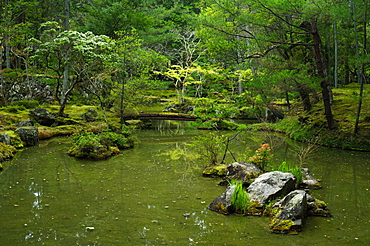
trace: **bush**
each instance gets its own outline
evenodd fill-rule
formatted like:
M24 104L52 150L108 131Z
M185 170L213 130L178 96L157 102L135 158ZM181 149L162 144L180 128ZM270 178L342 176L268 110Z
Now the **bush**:
M270 163L271 157L274 155L270 153L271 149L269 144L265 143L267 144L262 144L259 149L256 150L254 155L249 158L248 161L256 165L263 171L265 171L265 169Z
M133 145L132 141L131 141L123 135L108 131L101 132L96 134L89 132L81 131L80 133L76 133L72 135L73 141L73 145L67 153L77 158L97 160L105 159L120 152L119 149L131 148Z
M286 163L286 161L283 161L278 167L276 171L279 171L293 174L297 179L297 184L300 184L302 181L302 171L300 166L296 165L297 166L292 166Z
M234 192L231 199L231 203L234 207L237 213L239 210L239 212L246 213L247 209L249 205L249 199L248 195L244 189L243 187L243 183L241 181L231 180L230 184L236 186L234 190Z
M27 109L31 109L35 108L39 106L39 102L35 100L21 100L19 101L15 101L11 103L12 105L23 106Z

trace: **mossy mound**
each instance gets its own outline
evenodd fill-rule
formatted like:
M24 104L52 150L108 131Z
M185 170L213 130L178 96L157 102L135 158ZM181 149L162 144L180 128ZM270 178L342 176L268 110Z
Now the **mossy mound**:
M222 177L226 176L226 172L227 164L218 164L214 165L210 165L206 167L203 171L203 176L208 177Z
M96 134L92 132L82 131L81 132L73 134L73 146L69 149L68 154L77 158L91 160L101 160L106 159L121 152L120 149L132 148L134 143L127 135L114 133L116 132L106 131L100 132Z
M1 142L0 143L0 161L1 161L13 158L17 151L17 149L13 146L5 144Z

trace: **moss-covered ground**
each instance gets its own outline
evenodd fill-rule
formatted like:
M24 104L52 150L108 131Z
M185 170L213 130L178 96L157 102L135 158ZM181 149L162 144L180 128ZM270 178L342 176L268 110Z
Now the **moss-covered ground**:
M351 84L337 89L333 89L333 95L332 110L336 125L334 129L328 129L324 112L323 101L313 105L312 111L304 111L300 103L295 104L285 118L277 123L271 124L257 124L250 128L258 130L261 129L277 131L285 133L291 138L299 141L308 142L312 142L321 145L335 148L365 151L370 151L370 92L369 94L370 85L366 85L364 91L361 114L360 114L358 131L355 135L354 131L359 95L359 85L355 84Z

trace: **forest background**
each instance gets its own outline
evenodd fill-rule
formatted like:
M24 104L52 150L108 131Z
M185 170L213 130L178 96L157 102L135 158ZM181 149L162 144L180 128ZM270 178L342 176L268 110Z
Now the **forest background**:
M0 5L0 103L3 109L20 106L27 107L32 103L58 105L58 116L66 117L65 109L69 105L95 105L104 112L114 112L123 124L125 114L138 112L143 105L149 105L161 101L169 101L168 110L195 114L217 127L223 119L238 118L254 118L262 122L279 122L275 124L259 124L259 128L285 132L292 138L345 149L370 150L369 138L370 112L366 87L369 75L369 59L367 48L368 0L337 1L317 0L312 1L260 0L149 0L143 1L109 0L19 1L1 0Z

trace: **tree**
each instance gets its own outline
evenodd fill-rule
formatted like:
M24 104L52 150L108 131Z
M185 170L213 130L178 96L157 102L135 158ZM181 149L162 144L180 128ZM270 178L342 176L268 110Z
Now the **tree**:
M101 69L102 63L105 58L106 52L111 47L111 42L107 36L99 35L95 35L91 32L83 33L75 31L63 31L56 22L48 22L43 25L44 29L42 36L39 40L34 40L37 46L33 60L37 61L37 65L49 76L56 79L55 92L54 96L58 100L60 107L58 115L64 116L64 110L68 101L68 97L78 83L82 82L91 75L91 72ZM66 73L66 67L68 67L68 73Z
M137 97L138 92L151 86L151 82L150 77L154 70L155 71L162 70L168 61L165 57L151 50L147 50L142 47L142 41L138 36L135 30L128 32L118 32L116 33L119 37L115 42L112 55L106 64L108 67L112 76L112 80L115 84L115 90L114 94L118 97L118 105L121 125L124 125L124 119L125 109L136 101L142 99L142 97Z
M239 0L231 2L227 1L219 1L209 0L210 4L207 6L215 6L228 16L223 25L219 23L215 25L209 23L209 20L205 19L204 27L208 27L213 32L217 31L221 34L248 40L248 48L243 51L247 54L244 62L249 62L250 59L269 57L269 59L277 59L284 63L292 63L310 64L314 69L311 73L321 79L320 83L328 127L333 128L335 124L331 110L331 97L330 93L328 72L320 34L319 32L320 28L319 23L330 13L325 13L321 11L331 5L319 0L314 2L298 1L294 2L282 0L278 1L260 0L247 1L243 0ZM213 9L205 8L205 14L212 15L220 15ZM236 32L229 26L245 26L243 32ZM256 68L261 69L261 66Z
M178 95L178 100L180 104L183 104L187 85L192 82L188 81L193 71L192 67L200 57L201 53L202 53L199 48L200 41L195 35L195 31L189 30L183 33L179 33L179 41L181 44L178 50L176 58L176 64L171 66L167 71L162 74L173 80L176 91Z

